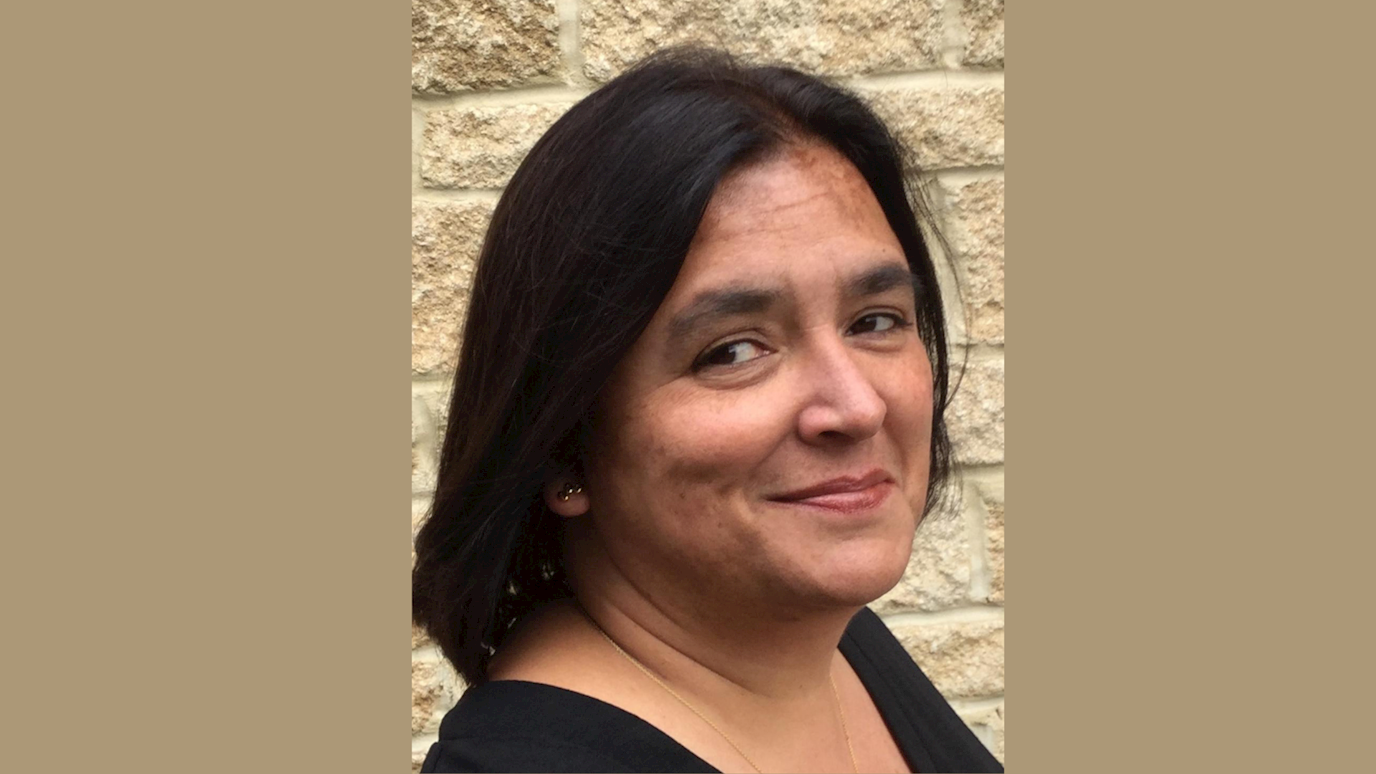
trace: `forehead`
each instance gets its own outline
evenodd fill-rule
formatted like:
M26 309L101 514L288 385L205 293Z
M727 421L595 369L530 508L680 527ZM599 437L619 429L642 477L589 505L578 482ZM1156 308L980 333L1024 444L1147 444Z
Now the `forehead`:
M903 261L903 252L873 193L857 169L831 147L812 144L788 149L783 154L738 170L724 179L710 201L669 300L705 284L773 281L787 284L824 281L833 274L847 274L885 259Z

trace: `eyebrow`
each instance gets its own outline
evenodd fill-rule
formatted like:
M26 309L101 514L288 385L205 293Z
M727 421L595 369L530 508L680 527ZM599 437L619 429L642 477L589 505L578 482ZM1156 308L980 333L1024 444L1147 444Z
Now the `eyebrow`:
M781 290L769 288L756 288L736 286L703 292L696 296L693 301L672 318L668 326L668 335L671 340L685 336L696 328L710 320L735 316L760 313L765 311L782 300L784 295Z
M705 291L699 294L682 310L672 318L668 325L668 335L671 340L683 337L699 326L717 319L764 312L784 300L786 294L782 289L736 285ZM843 294L850 299L877 295L902 287L912 288L915 296L919 296L920 280L905 264L887 263L864 271L848 280L843 286Z
M920 296L921 280L907 265L895 263L887 263L863 272L846 283L844 292L847 297L856 298L881 294L900 287L909 287L914 291L915 297Z

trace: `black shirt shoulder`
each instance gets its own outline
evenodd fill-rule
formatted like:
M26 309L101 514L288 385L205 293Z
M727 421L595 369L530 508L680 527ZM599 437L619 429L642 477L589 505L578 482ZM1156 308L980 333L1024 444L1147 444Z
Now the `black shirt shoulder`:
M717 770L654 726L633 714L589 696L547 685L520 681L496 681L469 689L441 723L438 742L431 746L421 772L709 772ZM944 699L876 614L866 608L853 618L839 647L869 692L910 766L921 772L1003 772L1003 767L984 747Z
M717 770L640 717L594 698L554 686L522 681L495 681L468 690L441 723L438 742L431 746L421 772L709 772Z
M903 754L915 772L1003 772L1003 767L960 718L878 616L865 607L852 620L840 644L840 649L869 692Z

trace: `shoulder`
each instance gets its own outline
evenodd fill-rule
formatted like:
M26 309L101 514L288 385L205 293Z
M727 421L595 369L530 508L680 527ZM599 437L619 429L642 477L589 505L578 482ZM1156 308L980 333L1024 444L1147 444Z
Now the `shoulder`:
M911 706L950 708L947 703L912 657L881 618L868 608L863 608L850 622L840 644L840 650L870 691L876 703L900 701L902 705Z
M842 651L853 663L858 658L878 669L907 671L914 670L925 681L925 676L907 651L884 621L869 608L865 607L856 614L848 625L840 645Z
M881 618L868 607L863 607L851 620L845 632L845 636L861 640L867 644L872 644L876 641L880 641L893 639L891 632Z
M878 709L888 722L896 740L920 770L953 771L1003 771L1002 767L957 714L881 618L865 607L852 619L841 642L841 650L869 692Z
M583 771L623 772L638 771L714 771L705 763L644 721L604 702L558 687L530 682L503 680L469 689L442 721L438 741L432 747L421 770L425 772L528 771L564 772Z

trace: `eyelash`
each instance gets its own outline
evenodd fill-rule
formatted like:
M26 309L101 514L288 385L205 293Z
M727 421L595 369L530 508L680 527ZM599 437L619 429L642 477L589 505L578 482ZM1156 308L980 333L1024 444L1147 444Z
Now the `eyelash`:
M764 346L751 339L735 339L713 347L702 354L693 363L692 370L696 372L711 368L730 368L743 365L759 358L754 358L740 363L716 364L706 362L714 355L736 345L750 344L764 350ZM891 328L881 331L871 331L865 332L881 335L887 334L910 328L915 324L905 316L895 312L872 312L859 317L851 327L861 322L873 318L889 318L893 323Z

